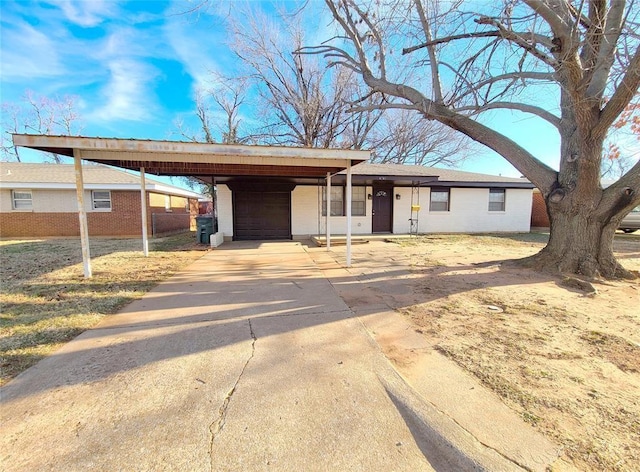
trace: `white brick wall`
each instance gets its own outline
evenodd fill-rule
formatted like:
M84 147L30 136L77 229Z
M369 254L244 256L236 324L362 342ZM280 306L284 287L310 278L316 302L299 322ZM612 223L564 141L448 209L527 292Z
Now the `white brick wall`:
M532 200L532 189L506 189L504 212L488 211L489 188L452 188L450 192L450 212L429 212L429 189L421 189L420 193L421 209L419 216L419 231L424 233L435 232L528 232L530 228L530 223Z
M291 203L292 201L291 218L291 224L292 234L294 238L301 238L318 234L319 228L319 200L319 188L314 186L302 186L298 185L292 192Z
M217 187L217 204L218 226L218 230L223 232L225 238L233 238L233 220L232 197L232 192L226 185L218 184Z

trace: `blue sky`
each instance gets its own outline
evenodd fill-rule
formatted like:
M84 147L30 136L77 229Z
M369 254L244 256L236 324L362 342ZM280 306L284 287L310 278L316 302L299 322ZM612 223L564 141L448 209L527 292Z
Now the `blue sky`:
M77 107L84 125L82 134L88 136L152 139L176 139L174 121L178 119L195 122L193 96L195 87L207 80L211 73L232 73L238 64L226 45L227 35L223 17L215 15L235 6L230 2L218 2L223 6L218 11L201 10L196 14L180 14L196 5L201 1L147 1L85 0L17 1L0 0L1 26L1 58L0 83L3 102L19 102L26 90L50 97L72 95L77 97ZM554 129L536 119L507 112L493 112L482 118L554 167L558 165L559 139ZM519 176L518 172L502 158L491 151L477 148L459 169L508 176ZM310 23L322 29L325 15L310 15ZM271 3L254 1L253 7L272 11ZM323 6L321 2L312 0L311 7L318 12ZM26 155L27 161L38 158Z

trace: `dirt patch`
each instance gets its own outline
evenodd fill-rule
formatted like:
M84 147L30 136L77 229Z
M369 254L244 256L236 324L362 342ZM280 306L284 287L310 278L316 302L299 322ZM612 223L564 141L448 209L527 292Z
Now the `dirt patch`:
M361 305L364 298L371 307L386 306L405 314L433 347L448 356L494 391L524 419L563 447L565 458L581 470L640 471L640 285L639 281L592 282L595 293L580 286L563 286L563 278L543 275L509 262L535 253L543 247L545 237L540 235L514 236L433 236L398 244L373 242L366 248L354 248L354 265L360 273L352 291L345 290L345 300L352 306ZM620 261L629 270L640 270L640 237L625 237L614 246Z

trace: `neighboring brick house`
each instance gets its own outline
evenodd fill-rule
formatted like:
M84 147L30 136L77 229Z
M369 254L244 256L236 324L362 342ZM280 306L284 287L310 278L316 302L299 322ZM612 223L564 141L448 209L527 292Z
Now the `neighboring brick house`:
M533 190L532 202L531 221L531 227L546 228L550 226L549 216L548 216L546 204L543 196L537 188Z
M80 236L74 166L65 164L4 163L0 163L0 237L8 238L51 237L73 237ZM140 186L140 177L122 170L103 165L92 164L83 166L85 209L86 207L89 236L122 237L138 237L142 234ZM182 231L195 230L195 217L198 213L198 202L199 194L146 178L148 224L148 234L155 236Z

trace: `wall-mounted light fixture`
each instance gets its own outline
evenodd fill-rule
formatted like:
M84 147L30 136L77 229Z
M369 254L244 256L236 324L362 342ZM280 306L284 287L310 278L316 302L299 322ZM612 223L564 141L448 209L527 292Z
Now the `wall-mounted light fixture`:
M401 198L401 194L396 194L395 196L396 200L400 200Z
M367 197L368 200L372 200L372 194L368 194Z

